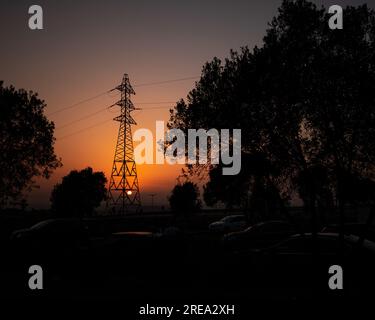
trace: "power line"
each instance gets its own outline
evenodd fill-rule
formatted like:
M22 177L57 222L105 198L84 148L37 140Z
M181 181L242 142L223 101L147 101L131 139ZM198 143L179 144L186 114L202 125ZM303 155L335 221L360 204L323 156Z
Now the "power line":
M85 99L68 106L64 107L61 108L46 115L49 116L50 116L67 110L75 107L81 104L86 103L104 95L108 93L109 93L109 91L105 91L105 92L100 93L96 95Z
M139 105L152 104L158 104L171 103L173 104L177 102L175 101L161 101L157 102L134 102L135 105Z
M153 107L143 108L139 110L141 111L149 110L158 109L162 109L171 108L174 106L168 105L170 106L165 106Z
M180 78L176 79L161 81L157 82L153 82L137 84L133 85L133 87L151 86L156 85L169 83L176 82L184 81L189 80L197 79L200 77L198 76L194 76L192 77Z
M82 129L74 132L70 134L57 138L55 139L57 140L61 140L72 136L83 132L93 128L104 124L108 122L113 120L111 117L110 119L106 119L105 121L100 122L88 127Z
M53 115L70 109L75 107L81 104L86 103L113 91L115 89L111 89L100 93L94 96L90 97L68 106L59 109L51 113L47 114L47 116ZM200 78L197 76L192 77L188 77L155 82L144 83L133 85L139 87L146 86L150 86L170 83L189 80ZM102 112L109 109L107 106L106 108L98 110L85 116L72 121L65 124L56 129L61 129L84 120ZM70 134L58 138L58 140L61 140L83 132L103 124L113 119L108 119L93 125L74 132ZM160 104L169 103L173 104L177 101L160 101L156 102L139 102L135 104L141 105L154 104ZM144 108L139 110L148 110L172 108L172 104L168 106L162 106Z
M83 121L87 119L105 111L109 110L109 108L107 106L106 108L98 110L92 113L87 114L87 115L67 123L60 126L56 127L56 129L62 129L66 127L70 126L81 121ZM168 106L164 106L152 107L144 108L136 111L148 110L157 109L161 109L170 108L173 106L169 105ZM176 103L171 101L170 102L166 101L164 102L148 102L136 103L139 104L150 104L169 103Z
M61 126L56 127L56 129L61 129L65 128L74 124L85 120L96 115L105 111L110 110L106 107L105 109L101 109L85 116L72 121L65 124ZM138 111L150 110L159 109L169 109L173 107L171 106L161 106L157 107L150 107L138 110L135 111Z
M93 96L77 102L71 105L66 106L47 114L47 116L56 115L54 114L60 113L73 108L79 105L89 102L102 96L109 93L113 92L116 88L115 88L105 91ZM195 77L190 77L180 78L155 82L144 83L133 85L133 87L137 87L150 86L164 84L183 81L197 79L200 77L198 76L193 76ZM143 103L138 103L141 104Z
M56 128L57 129L61 129L69 126L84 120L102 112L108 110L106 107L105 109L101 109L85 116L72 121L65 124Z
M57 140L61 140L72 136L86 131L93 128L101 125L113 119L111 118L98 123L88 127L82 129L71 133L66 135L59 138L57 138ZM56 129L61 129L65 127L69 126L73 124L84 120L94 115L109 109L105 108L97 111L94 113L78 119L59 127ZM163 106L159 107L152 107L138 110L140 111L156 109L164 109L169 108L169 109L173 106Z

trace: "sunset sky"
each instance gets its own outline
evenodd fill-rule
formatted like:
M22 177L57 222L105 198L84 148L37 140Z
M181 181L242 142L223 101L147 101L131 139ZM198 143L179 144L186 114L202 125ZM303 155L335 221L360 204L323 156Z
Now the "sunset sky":
M22 1L0 0L0 32L2 44L0 51L0 80L4 80L5 84L38 92L40 97L47 103L46 114L55 123L56 153L62 159L63 167L57 170L49 180L38 181L40 189L32 191L28 199L31 208L48 208L51 187L73 169L82 169L90 165L95 171L103 171L109 179L119 123L110 120L119 113L118 107L104 110L119 98L115 93L104 94L97 98L60 112L56 111L109 90L119 83L124 73L128 73L136 93L132 103L144 110L132 112L138 124L132 129L143 128L154 130L156 120L168 121L169 109L175 101L185 97L194 85L194 79L155 85L146 85L151 83L199 76L203 64L215 57L226 58L231 48L237 50L246 45L251 48L260 45L269 21L274 17L282 0L258 1L205 1L201 0L179 1L113 1ZM168 203L166 197L175 184L182 166L158 165L141 165L138 169L142 203L148 205L151 201L150 193L156 193L155 204L159 205ZM28 28L28 7L33 4L41 5L44 11L44 30L34 32ZM318 5L345 4L359 5L367 1L314 1Z

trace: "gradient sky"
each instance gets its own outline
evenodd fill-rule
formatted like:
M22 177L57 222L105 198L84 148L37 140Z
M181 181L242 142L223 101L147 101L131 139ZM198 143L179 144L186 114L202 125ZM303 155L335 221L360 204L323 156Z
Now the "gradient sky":
M200 75L202 65L216 56L220 58L227 57L231 48L237 50L246 44L251 48L260 44L268 23L276 13L281 0L236 1L232 0L212 1L166 1L113 1L46 1L0 0L0 33L2 44L0 51L0 80L4 80L4 84L35 91L47 102L46 114L56 125L56 153L62 160L64 166L56 171L48 181L38 181L40 188L32 192L28 199L30 206L36 208L49 208L49 196L52 186L73 169L82 169L89 166L98 171L104 171L109 179L119 123L108 120L117 114L116 107L70 125L66 125L114 103L118 96L114 93L105 95L60 113L53 113L60 109L91 97L112 88L121 81L123 73L128 73L136 93L133 99L134 104L144 110L132 112L138 124L135 128L154 128L156 120L168 121L170 103L155 103L166 101L176 101L185 97L194 85L195 79L151 86L136 86L141 84ZM181 170L181 166L142 165L138 167L142 202L146 205L150 203L149 193L156 193L155 204L165 204L167 195L173 187ZM44 12L44 30L33 31L28 28L28 8L33 4L41 5ZM358 5L367 1L313 1L319 5ZM103 124L84 130L99 123Z

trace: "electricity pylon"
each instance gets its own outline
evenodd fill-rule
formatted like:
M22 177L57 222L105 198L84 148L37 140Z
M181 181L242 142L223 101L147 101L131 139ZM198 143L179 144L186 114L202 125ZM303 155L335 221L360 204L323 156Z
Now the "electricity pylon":
M109 186L107 207L115 214L125 214L129 212L137 212L141 209L141 205L139 187L135 160L134 155L131 125L137 124L129 113L136 109L130 99L130 95L135 93L130 83L128 75L124 74L121 84L112 90L119 90L121 93L121 99L113 105L120 105L121 114L113 119L120 122L117 141Z

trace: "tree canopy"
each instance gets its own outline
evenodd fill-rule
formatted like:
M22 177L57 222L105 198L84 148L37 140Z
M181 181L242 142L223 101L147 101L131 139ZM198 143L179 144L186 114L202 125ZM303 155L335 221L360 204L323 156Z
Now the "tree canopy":
M30 91L28 92L22 89L16 90L13 86L5 87L0 80L0 208L10 205L18 204L23 198L23 192L29 190L34 184L33 178L41 176L48 178L53 170L60 166L61 164L54 151L54 147L55 139L53 135L54 131L54 123L48 120L44 114L44 110L46 106L43 100L39 99L37 94Z
M105 185L107 181L103 172L93 172L92 168L89 167L80 171L74 170L64 177L63 177L62 182L55 185L50 198L52 206L51 207L57 216L62 217L76 217L91 216L95 208L99 206L102 201L106 198L106 190Z
M177 184L173 189L170 198L169 196L169 201L172 212L173 210L177 214L183 214L192 213L196 211L200 208L199 193L197 185L191 182L187 181L187 182Z
M186 131L190 128L242 128L242 170L238 176L217 178L216 172L218 165L194 168L191 172L208 170L210 179L205 188L205 201L210 204L220 201L240 205L250 197L260 194L259 190L276 189L283 203L297 193L307 206L316 204L326 206L345 203L353 179L360 181L374 180L375 166L375 13L365 5L357 7L347 7L344 11L344 30L331 30L328 25L329 15L325 8L317 8L313 3L303 0L292 1L284 0L277 15L271 22L261 45L251 50L245 46L240 52L232 51L225 61L216 58L204 65L201 77L186 99L179 101L172 111L168 126ZM229 194L223 191L229 184L238 187Z

